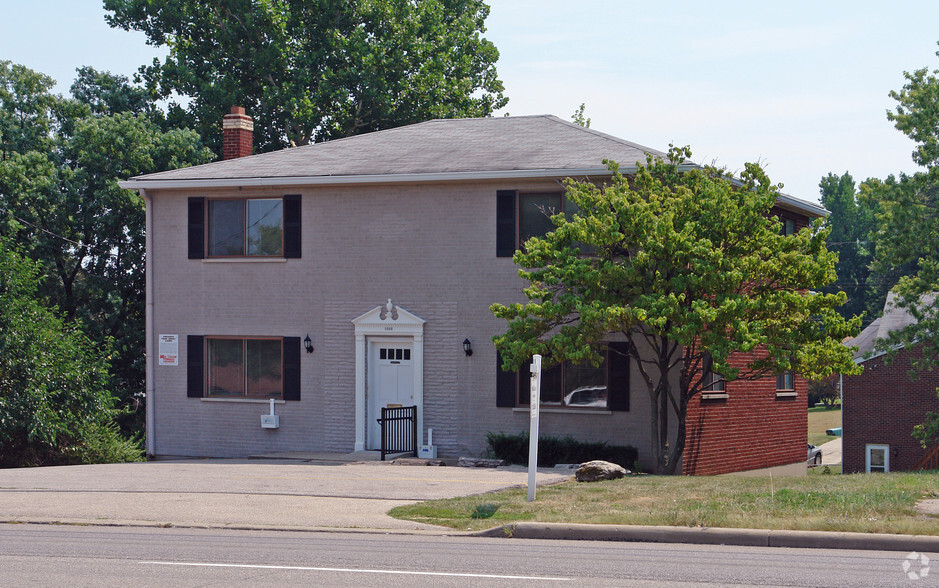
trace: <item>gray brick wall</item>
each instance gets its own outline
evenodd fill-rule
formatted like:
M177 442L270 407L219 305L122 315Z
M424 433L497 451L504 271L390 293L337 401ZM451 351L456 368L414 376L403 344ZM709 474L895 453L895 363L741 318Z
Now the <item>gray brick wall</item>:
M556 181L534 182L366 186L263 190L254 189L184 193L153 191L153 229L154 341L159 334L180 334L180 367L154 366L155 451L160 455L238 456L270 451L351 451L354 443L355 353L353 319L390 299L424 320L424 427L434 429L434 441L442 457L483 453L487 431L519 432L528 429L528 411L495 407L496 357L491 337L505 328L488 310L490 303L523 301L522 284L512 259L495 257L496 189L559 190ZM280 430L261 430L259 422L267 404L212 402L186 397L185 335L252 335L304 337L309 332L316 352L301 356L302 400L276 406L282 420ZM269 262L187 260L187 196L278 196L289 193L302 193L302 258ZM610 414L544 413L541 434L566 435L640 447L640 460L648 460L649 410L644 385L632 369L631 412ZM473 342L474 356L465 357L460 343L467 337Z

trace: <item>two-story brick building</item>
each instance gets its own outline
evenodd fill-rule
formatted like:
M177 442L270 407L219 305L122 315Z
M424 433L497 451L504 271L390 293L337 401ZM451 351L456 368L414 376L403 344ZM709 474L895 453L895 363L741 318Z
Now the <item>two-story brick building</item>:
M512 253L528 237L551 229L543 210L564 210L563 178L602 180L610 175L602 159L616 160L626 175L653 150L549 116L440 120L254 156L245 145L252 121L240 111L225 117L231 158L210 164L131 178L120 185L142 193L147 203L147 411L147 447L151 455L240 456L276 451L352 451L378 448L376 416L386 404L416 405L422 443L429 428L442 457L484 452L486 433L527 431L528 411L516 379L500 371L491 337L506 327L489 312L490 304L525 300ZM692 401L684 472L700 474L779 467L797 473L805 468L805 383L792 376L758 382L728 382L722 398ZM649 398L636 371L613 356L600 369L563 368L571 372L543 398L541 433L637 446L640 461L650 462ZM791 230L824 213L818 205L782 195L774 211ZM280 428L262 429L259 416L268 412L273 397Z

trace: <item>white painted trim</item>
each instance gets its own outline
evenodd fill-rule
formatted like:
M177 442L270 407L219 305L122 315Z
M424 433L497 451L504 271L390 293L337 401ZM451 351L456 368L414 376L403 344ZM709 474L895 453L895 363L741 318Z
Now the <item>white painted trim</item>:
M338 176L288 176L266 177L233 177L202 179L129 179L118 183L119 187L126 189L156 189L252 187L339 185L348 184L403 183L490 180L594 176L610 176L611 172L605 167L591 167L590 168L470 171L399 174L352 175ZM636 172L636 166L621 166L620 171L624 174ZM682 166L692 170L698 166Z
M138 191L145 202L145 439L147 456L155 456L155 397L154 366L157 359L154 353L154 342L153 338L157 336L154 329L153 236L153 202L151 197L143 190Z
M286 263L288 259L281 257L232 257L230 258L210 258L202 259L201 262L206 264L225 263Z
M409 340L412 344L412 355L414 391L414 400L417 407L418 446L423 444L423 356L423 329L425 321L405 309L394 306L389 298L387 305L380 305L352 320L355 332L355 451L365 451L367 390L366 358L368 351L368 341L375 339L388 339Z
M568 414L602 415L611 415L614 413L609 410L585 409L569 408L561 408L547 407L543 405L539 409L539 413ZM512 412L526 413L526 414L530 413L530 407L527 406L523 407L513 407Z
M250 404L258 404L269 405L271 399L255 398L236 398L214 397L200 397L201 402L219 403ZM286 404L285 400L274 399L274 403L280 405Z
M701 400L710 400L725 399L729 399L729 393L701 393Z
M798 392L794 391L779 391L775 393L776 398L785 397L796 397Z

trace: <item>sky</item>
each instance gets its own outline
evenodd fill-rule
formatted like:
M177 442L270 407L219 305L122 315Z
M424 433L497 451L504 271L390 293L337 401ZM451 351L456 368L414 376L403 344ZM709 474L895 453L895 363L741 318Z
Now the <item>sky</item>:
M886 111L896 106L889 93L904 86L903 72L922 68L939 69L939 2L932 0L883 2L829 0L770 2L734 1L656 2L628 0L491 0L486 36L500 51L498 70L510 101L497 115L553 114L568 120L582 102L593 129L663 151L671 144L690 145L698 163L715 163L737 172L748 161L762 162L772 180L785 184L785 193L817 202L819 180L829 173L850 173L856 180L918 170L909 157L915 145L887 121ZM149 47L143 34L108 28L100 0L0 0L0 60L11 60L56 78L56 92L66 94L78 67L86 65L131 77L139 66L165 54L167 49Z

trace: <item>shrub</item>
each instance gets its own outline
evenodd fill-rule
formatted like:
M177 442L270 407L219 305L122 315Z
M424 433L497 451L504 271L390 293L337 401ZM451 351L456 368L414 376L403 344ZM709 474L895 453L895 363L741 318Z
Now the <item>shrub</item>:
M610 445L605 442L588 442L580 441L568 435L562 438L540 436L538 448L538 467L550 467L560 463L581 463L593 460L603 460L618 464L627 469L634 468L637 463L638 452L635 447ZM488 432L486 436L490 454L510 464L528 465L529 445L529 436L527 432L512 434Z

